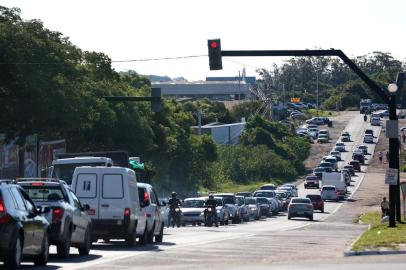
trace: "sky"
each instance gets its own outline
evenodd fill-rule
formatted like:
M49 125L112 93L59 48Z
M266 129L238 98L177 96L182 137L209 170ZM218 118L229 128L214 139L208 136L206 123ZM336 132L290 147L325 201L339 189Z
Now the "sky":
M108 55L113 61L122 60L134 60L194 56L198 57L168 60L114 63L113 67L118 71L134 70L141 74L167 75L173 78L182 76L191 81L204 80L206 76L236 76L245 66L248 76L255 76L258 68L271 68L273 64L279 64L288 58L265 57L249 58L223 58L223 71L209 71L207 52L207 39L220 38L222 50L258 50L334 48L340 49L349 56L365 55L374 51L390 52L398 60L405 61L406 57L405 43L406 9L406 1L400 0L234 0L78 0L0 0L0 5L20 8L23 20L38 19L43 22L46 28L63 33L75 45L83 50L102 52Z

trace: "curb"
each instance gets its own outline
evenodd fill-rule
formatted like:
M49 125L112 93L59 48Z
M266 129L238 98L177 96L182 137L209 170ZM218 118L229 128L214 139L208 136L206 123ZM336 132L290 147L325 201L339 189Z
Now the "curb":
M344 251L344 257L356 256L373 255L393 255L402 254L406 254L406 250L386 250L382 251L378 250L362 251L356 251L346 250L348 251Z

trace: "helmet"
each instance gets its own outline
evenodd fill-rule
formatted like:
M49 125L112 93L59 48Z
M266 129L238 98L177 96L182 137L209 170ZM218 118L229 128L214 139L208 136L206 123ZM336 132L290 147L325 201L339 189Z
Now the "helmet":
M172 194L171 194L174 199L177 195L177 193L176 192L172 192Z
M210 194L209 197L209 199L214 199L214 195L212 194Z

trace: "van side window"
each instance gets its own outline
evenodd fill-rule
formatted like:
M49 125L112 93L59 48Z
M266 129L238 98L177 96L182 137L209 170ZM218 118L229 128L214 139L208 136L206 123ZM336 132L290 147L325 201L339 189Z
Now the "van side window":
M82 198L96 198L97 192L97 174L83 173L77 175L77 180L75 190L77 197Z
M158 204L159 204L159 200L154 189L152 189L151 193L151 197L153 197L155 202L153 203Z
M152 190L151 189L150 196L151 198L150 199L152 204L158 205L157 204L157 200L155 194L156 193Z
M23 200L22 196L18 190L17 188L13 187L10 190L13 197L14 197L17 207L18 210L22 210L26 211L27 209L24 201Z
M123 176L120 174L104 174L102 178L102 197L106 199L117 199L124 198L123 181Z

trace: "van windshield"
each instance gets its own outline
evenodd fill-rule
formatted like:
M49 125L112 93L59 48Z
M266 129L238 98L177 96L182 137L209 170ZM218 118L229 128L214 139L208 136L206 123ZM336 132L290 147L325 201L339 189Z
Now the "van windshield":
M52 178L54 178L65 181L68 185L71 185L72 181L73 174L76 167L85 166L103 166L107 165L103 162L93 162L91 163L81 163L61 164L55 164L53 169Z

